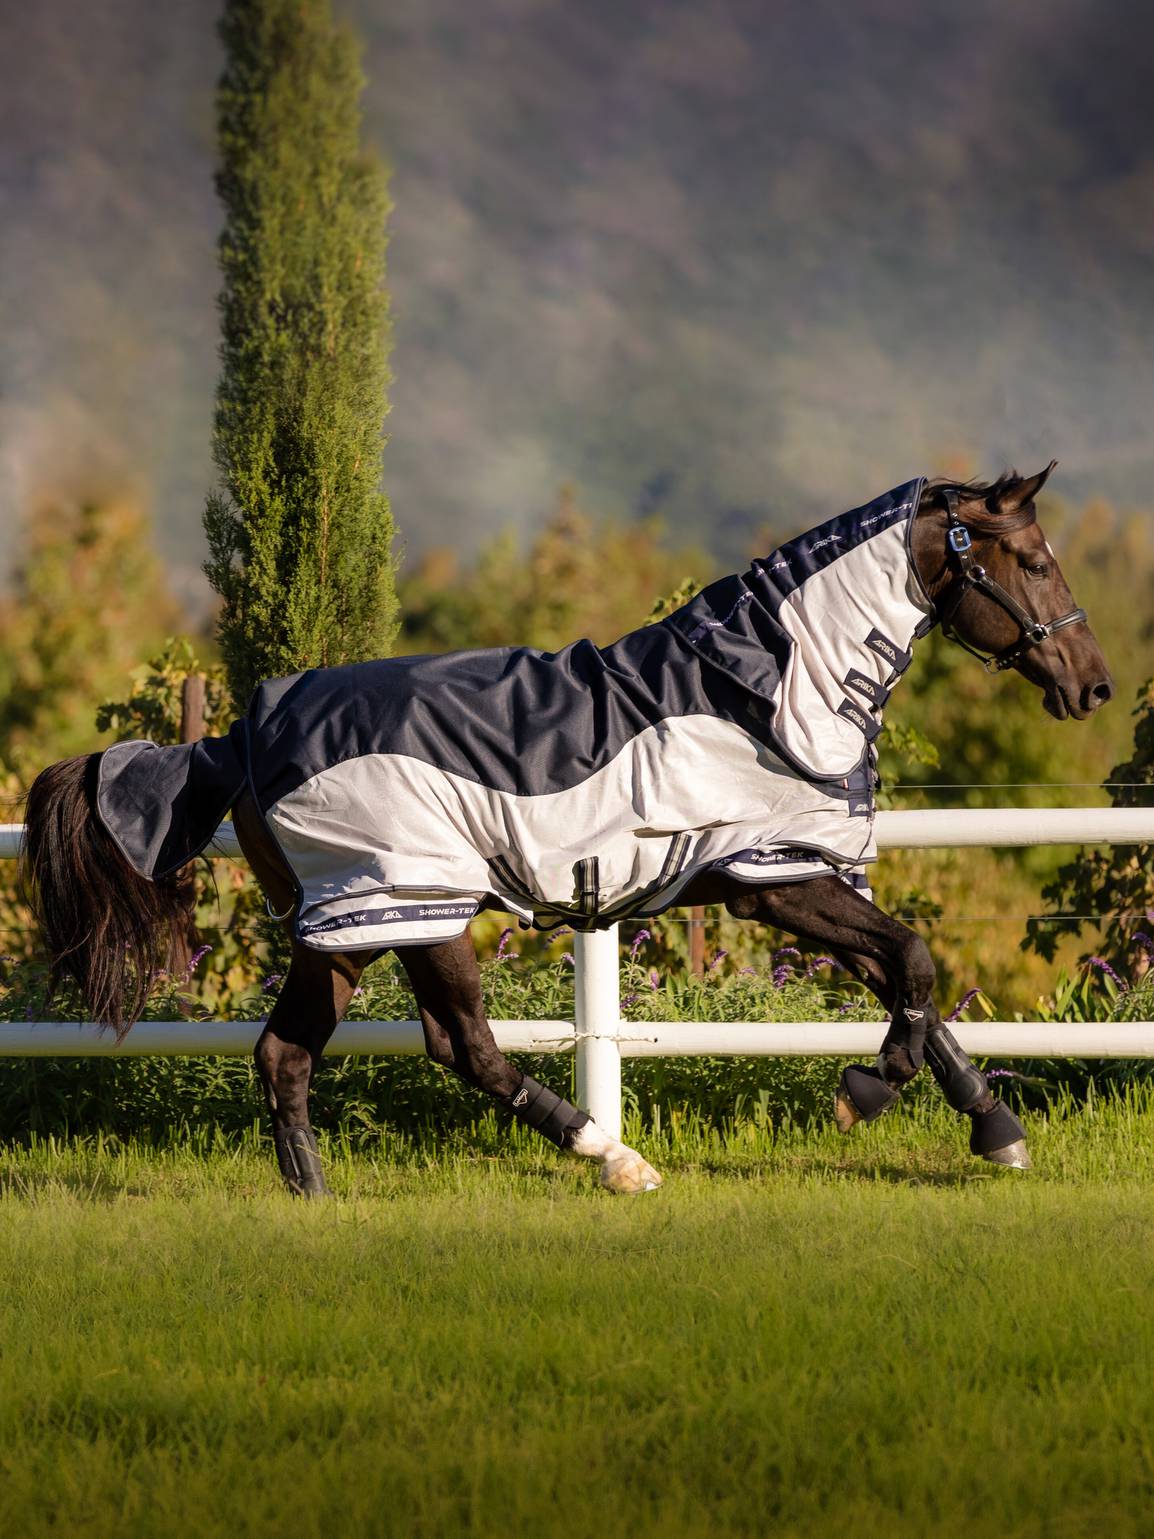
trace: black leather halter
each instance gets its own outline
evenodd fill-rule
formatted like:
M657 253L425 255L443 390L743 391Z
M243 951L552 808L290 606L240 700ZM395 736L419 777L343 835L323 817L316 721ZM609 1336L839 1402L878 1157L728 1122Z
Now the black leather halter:
M958 496L953 489L942 488L948 513L947 540L949 553L956 561L959 571L958 579L936 607L943 634L983 662L988 671L1003 671L1012 667L1030 650L1044 642L1057 631L1087 620L1085 609L1077 608L1054 620L1043 622L1030 615L1005 588L993 578L973 559L971 534L957 514ZM962 638L953 627L953 619L963 598L972 589L982 592L1004 609L1017 623L1022 633L1019 641L997 653L987 656Z

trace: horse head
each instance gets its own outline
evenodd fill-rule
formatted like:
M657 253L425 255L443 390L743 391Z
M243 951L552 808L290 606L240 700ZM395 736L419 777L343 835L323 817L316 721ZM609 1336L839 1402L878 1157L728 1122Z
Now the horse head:
M991 484L932 482L923 491L913 529L912 551L915 567L945 633L978 656L992 672L1012 668L1044 692L1044 707L1055 719L1086 719L1113 696L1114 687L1103 655L1082 610L1077 608L1053 551L1036 519L1034 500L1057 462L1030 478L1008 473Z

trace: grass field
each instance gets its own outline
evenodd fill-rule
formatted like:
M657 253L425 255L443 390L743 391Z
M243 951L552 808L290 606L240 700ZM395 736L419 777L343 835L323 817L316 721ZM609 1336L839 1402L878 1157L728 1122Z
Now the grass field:
M255 1147L154 1150L75 1143L0 1151L0 1531L5 1535L227 1536L504 1535L601 1539L630 1536L812 1534L1048 1536L1149 1534L1154 1512L1154 1100L1141 1097L1030 1125L1037 1170L1027 1177L976 1165L949 1117L923 1109L842 1140L825 1133L676 1129L646 1146L668 1175L661 1193L629 1201L600 1194L590 1172L514 1139L424 1154L409 1144L332 1156L335 1203L305 1206L274 1193L269 1154Z

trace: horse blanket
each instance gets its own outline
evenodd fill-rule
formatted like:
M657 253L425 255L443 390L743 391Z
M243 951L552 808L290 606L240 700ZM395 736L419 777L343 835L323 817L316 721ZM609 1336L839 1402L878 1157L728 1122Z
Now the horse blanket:
M791 541L743 573L715 582L677 612L602 649L582 640L554 654L517 647L404 658L307 671L260 685L246 717L225 736L175 748L137 741L115 745L100 756L97 812L135 870L156 879L201 852L246 784L296 880L295 933L307 947L349 950L427 943L459 935L482 904L495 902L528 923L595 928L669 908L696 873L719 866L739 881L763 884L837 872L864 887L863 866L877 857L873 837L874 742L891 689L910 662L912 642L933 624L933 611L910 558L909 534L923 482L918 478Z

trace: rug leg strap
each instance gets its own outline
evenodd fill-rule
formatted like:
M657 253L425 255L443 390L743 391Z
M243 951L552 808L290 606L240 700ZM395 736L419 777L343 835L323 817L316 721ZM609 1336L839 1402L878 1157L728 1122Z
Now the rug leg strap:
M274 1130L274 1139L278 1165L288 1188L295 1196L320 1197L330 1195L324 1177L315 1134L309 1126Z
M519 1121L538 1132L559 1147L565 1147L567 1134L571 1135L590 1121L588 1114L580 1110L548 1088L526 1074L520 1087L510 1099L509 1105Z

